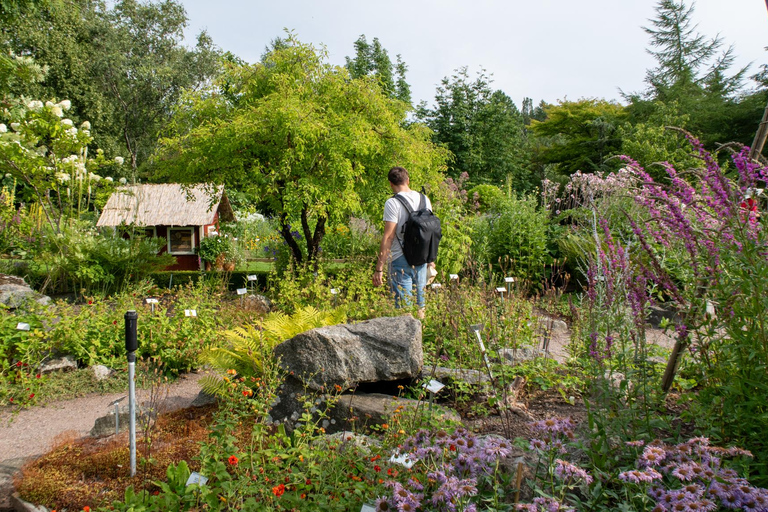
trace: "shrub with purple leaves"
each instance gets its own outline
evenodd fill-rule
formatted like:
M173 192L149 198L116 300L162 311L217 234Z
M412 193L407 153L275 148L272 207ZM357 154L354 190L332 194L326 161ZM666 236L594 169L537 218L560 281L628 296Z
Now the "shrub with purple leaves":
M450 434L444 431L433 432L422 429L404 442L399 449L415 464L411 469L411 476L405 483L391 481L386 484L393 491L391 496L379 498L376 502L376 510L470 512L487 508L481 504L491 502L496 510L504 510L503 498L508 486L509 475L502 470L501 462L511 454L512 444L504 438L492 436L480 438L465 429L458 429Z

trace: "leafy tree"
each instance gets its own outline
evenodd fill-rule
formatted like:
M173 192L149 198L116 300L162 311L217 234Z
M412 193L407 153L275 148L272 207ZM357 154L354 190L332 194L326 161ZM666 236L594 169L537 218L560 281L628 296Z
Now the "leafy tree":
M423 103L416 114L435 132L434 140L448 148L454 154L447 173L456 180L465 171L473 183L487 183L502 184L510 177L516 188L526 189L529 179L524 156L526 141L523 126L523 118L512 100L501 91L492 91L489 79L482 70L473 81L470 77L466 67L457 70L452 77L443 79L442 84L437 90L434 108L429 108Z
M410 104L411 98L410 86L406 80L407 65L402 60L401 55L396 55L397 61L394 67L387 51L381 44L378 38L374 38L372 43L368 43L365 35L361 35L354 43L355 51L355 58L346 57L346 66L352 78L360 78L366 76L373 76L377 78L383 90L389 97L398 99Z
M560 175L569 175L579 170L586 172L604 171L612 168L607 160L618 153L621 147L621 141L619 128L626 118L625 108L618 104L603 100L584 99L577 101L562 101L557 105L547 105L544 109L546 121L532 121L531 130L539 139L547 138L549 142L547 146L540 147L535 156L535 161L542 165L555 164Z
M438 185L446 154L430 142L430 132L418 123L404 128L407 104L384 95L375 78L367 76L351 79L346 69L328 65L326 55L290 35L256 65L229 64L225 72L212 87L186 96L173 123L170 136L162 140L157 162L161 177L186 182L213 182L258 193L278 217L281 234L297 262L315 259L328 220L342 219L361 210L378 213L387 194L385 174L392 165L402 165L409 169L412 183ZM224 85L228 94L219 93ZM298 244L303 240L305 250Z
M686 115L689 119L687 128L701 138L706 145L734 141L750 144L765 104L765 94L745 94L743 90L744 80L748 66L730 73L735 57L733 45L723 50L723 41L720 37L709 38L697 32L693 19L694 7L681 0L660 0L656 7L657 16L651 20L651 26L643 28L650 35L650 47L647 51L656 58L657 66L647 71L646 78L649 88L644 94L631 94L626 96L631 102L630 110L633 118L640 122L646 122L650 116L659 115L656 111L657 101L669 106L678 105L677 116Z
M206 34L200 34L195 50L189 50L182 45L186 16L182 6L172 0L143 4L133 0L118 0L110 10L101 1L74 0L42 4L28 16L17 18L7 33L10 47L18 54L32 56L36 62L49 70L43 82L18 88L15 93L48 99L70 98L73 106L70 114L76 123L88 119L100 129L94 135L95 144L110 154L127 155L134 173L152 151L160 131L169 118L173 106L184 88L192 88L212 77L217 68L218 55Z

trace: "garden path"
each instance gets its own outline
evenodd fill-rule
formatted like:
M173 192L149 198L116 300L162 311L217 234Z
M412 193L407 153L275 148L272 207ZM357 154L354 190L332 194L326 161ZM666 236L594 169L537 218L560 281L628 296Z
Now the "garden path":
M43 406L29 408L15 414L8 411L0 412L0 511L8 509L13 476L27 460L42 455L51 449L58 439L67 438L78 438L87 436L94 425L96 419L112 411L111 403L127 394L127 392L111 394L93 394L74 399L49 403ZM199 380L203 373L191 373L184 375L175 382L169 385L167 398L163 402L163 413L189 407L200 392ZM148 390L137 390L137 403L147 400Z

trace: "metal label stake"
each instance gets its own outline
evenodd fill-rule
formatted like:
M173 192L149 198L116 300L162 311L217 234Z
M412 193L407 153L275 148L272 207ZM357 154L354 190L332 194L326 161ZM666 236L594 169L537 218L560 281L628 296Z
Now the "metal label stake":
M124 314L125 324L125 344L127 355L129 374L129 429L130 443L129 447L130 451L130 477L135 476L136 470L136 434L135 411L135 364L136 358L135 353L138 347L137 334L137 323L138 315L135 310L130 310Z

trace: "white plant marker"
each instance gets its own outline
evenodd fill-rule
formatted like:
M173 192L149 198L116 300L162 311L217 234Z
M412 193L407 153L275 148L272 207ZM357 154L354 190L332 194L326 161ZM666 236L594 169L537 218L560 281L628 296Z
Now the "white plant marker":
M187 487L191 485L196 484L202 486L206 484L208 480L208 478L202 475L197 472L192 472L189 477L186 483Z
M185 317L197 317L197 311L194 309L186 309L185 311L184 309L185 315Z
M436 380L432 379L428 383L424 384L424 387L431 393L435 394L437 393L445 387L445 385L440 382Z
M30 324L28 323L21 322L17 323L16 329L20 331L29 331L30 329Z
M449 274L449 279L452 280L458 280L459 278L458 274Z
M149 304L150 304L152 314L155 310L155 304L159 303L159 300L156 298L146 298L146 303Z
M238 288L236 291L237 295L245 295L247 292L247 288Z
M441 283L432 283L431 286L432 289L438 289L442 287Z
M394 463L399 464L409 469L414 465L416 461L410 459L408 454L399 454L399 451L398 454L393 454L391 458L390 457L390 462Z
M513 277L505 277L504 280L506 284L506 288L508 293L511 293L510 289L513 282L514 283L515 282L515 278Z
M374 512L377 510L372 506L367 504L363 504L361 508L360 512Z
M340 292L340 290L336 288L331 288L330 291L331 294L334 295L338 295Z

